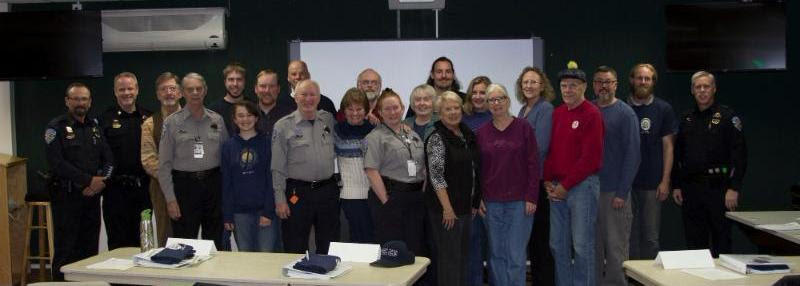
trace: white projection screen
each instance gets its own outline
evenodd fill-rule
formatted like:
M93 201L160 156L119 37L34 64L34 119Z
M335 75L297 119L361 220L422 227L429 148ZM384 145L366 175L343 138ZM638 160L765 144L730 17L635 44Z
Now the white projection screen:
M347 89L356 86L356 76L366 68L373 68L381 74L384 88L389 87L400 94L407 108L410 91L416 86L426 82L433 61L440 56L445 56L453 60L456 77L461 85L461 91L465 92L471 79L480 75L487 75L493 82L504 85L513 99L515 91L514 84L522 69L527 66L544 67L544 41L540 38L535 37L526 39L439 40L387 40L365 41L294 41L289 43L290 59L301 59L307 63L311 74L311 78L320 84L322 93L332 99L338 110L342 97ZM517 100L512 100L511 114L516 115L521 105Z

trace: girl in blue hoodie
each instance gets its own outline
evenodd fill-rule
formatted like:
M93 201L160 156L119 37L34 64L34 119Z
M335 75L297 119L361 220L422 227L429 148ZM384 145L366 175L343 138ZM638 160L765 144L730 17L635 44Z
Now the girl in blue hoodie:
M223 182L223 210L224 226L226 230L233 231L239 251L249 251L272 252L277 238L277 226L273 223L276 218L271 175L270 171L271 153L270 138L256 129L260 114L255 104L247 101L233 104L233 121L238 128L238 133L225 142L222 147L221 169Z

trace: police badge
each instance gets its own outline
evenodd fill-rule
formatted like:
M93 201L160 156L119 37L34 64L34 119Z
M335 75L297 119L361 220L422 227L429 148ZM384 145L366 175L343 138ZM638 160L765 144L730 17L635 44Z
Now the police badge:
M65 138L70 140L75 138L75 134L73 130L70 126L66 126L65 128L66 132Z

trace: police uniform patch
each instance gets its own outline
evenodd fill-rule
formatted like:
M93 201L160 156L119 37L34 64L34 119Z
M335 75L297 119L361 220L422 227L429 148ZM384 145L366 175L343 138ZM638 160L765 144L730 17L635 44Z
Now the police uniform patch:
M739 117L738 116L734 116L732 119L732 124L733 122L734 127L740 131L742 130L742 123Z
M649 131L649 130L651 127L651 120L648 118L642 118L641 123L640 121L640 126L643 131Z
M48 128L45 133L45 135L44 137L47 144L50 144L55 139L57 134L56 130L52 128Z

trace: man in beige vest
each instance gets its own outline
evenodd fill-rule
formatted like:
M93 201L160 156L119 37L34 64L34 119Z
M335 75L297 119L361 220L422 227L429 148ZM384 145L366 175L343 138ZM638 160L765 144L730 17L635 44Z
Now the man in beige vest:
M147 174L151 176L149 192L152 205L156 220L156 227L158 246L164 246L167 238L172 235L170 220L166 208L166 201L160 187L158 180L158 148L164 119L171 114L181 109L179 101L182 96L178 77L174 74L170 72L165 72L156 79L156 95L161 104L160 110L144 121L142 125L141 148L141 158L142 164Z

